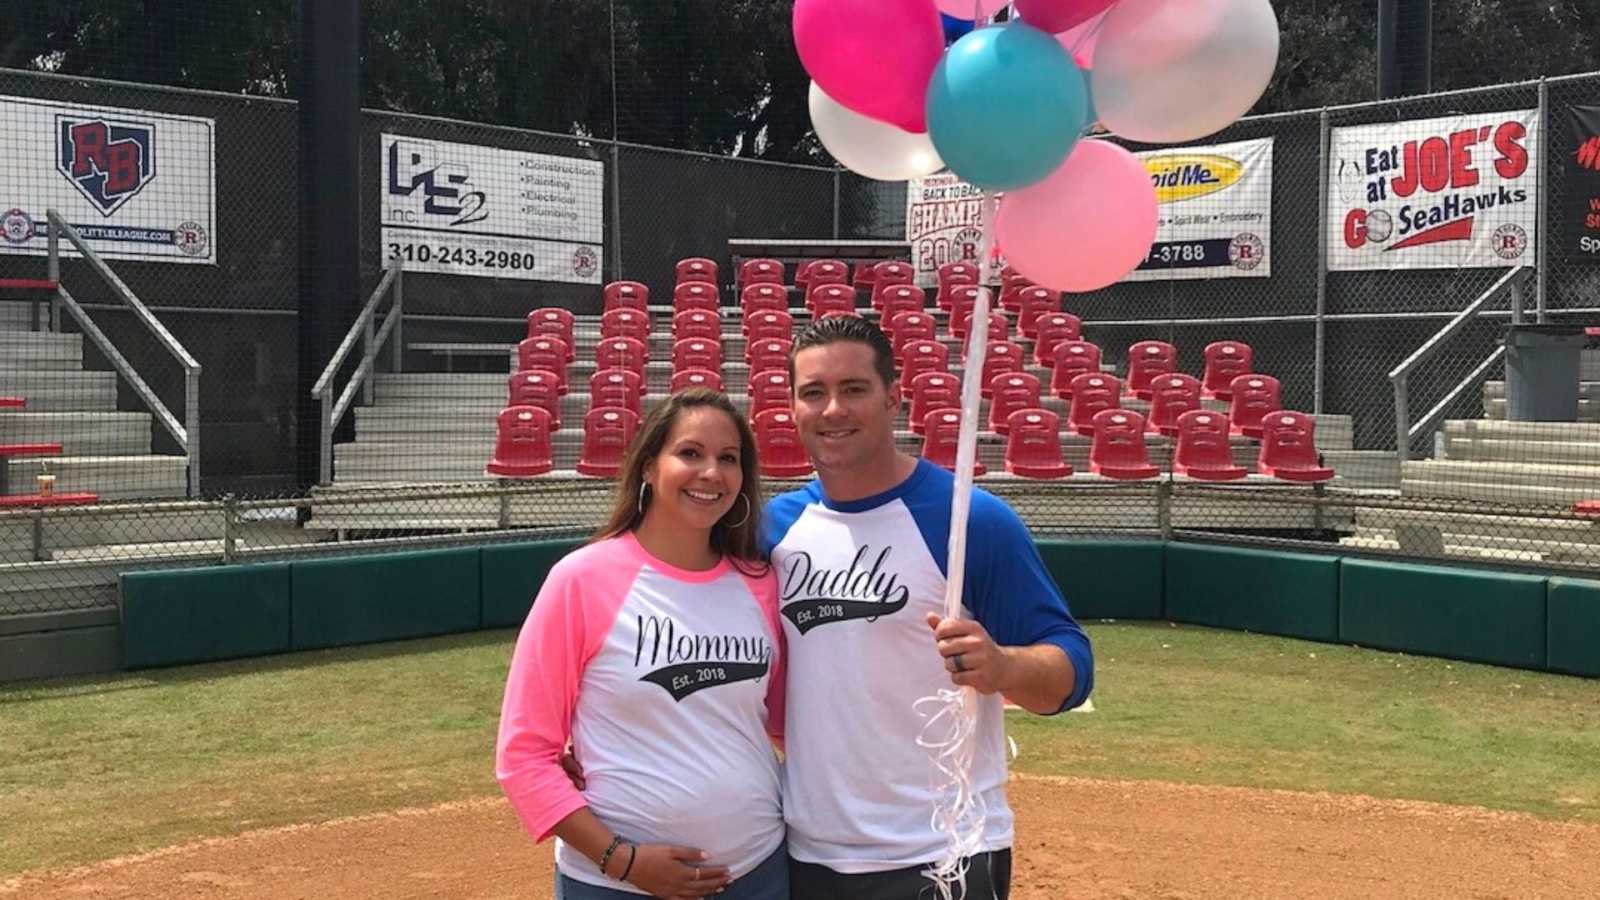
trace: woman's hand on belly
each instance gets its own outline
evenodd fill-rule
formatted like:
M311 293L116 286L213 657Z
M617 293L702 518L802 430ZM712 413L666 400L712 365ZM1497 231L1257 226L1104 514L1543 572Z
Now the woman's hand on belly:
M717 892L732 881L728 867L703 865L705 855L701 850L664 844L640 844L638 848L627 881L654 896L674 900L704 897Z

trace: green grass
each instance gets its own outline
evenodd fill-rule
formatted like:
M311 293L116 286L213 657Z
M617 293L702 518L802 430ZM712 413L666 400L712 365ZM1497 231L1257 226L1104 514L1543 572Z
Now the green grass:
M512 632L502 632L0 689L0 875L79 864L208 836L493 794L492 746ZM1522 810L1553 819L1600 820L1600 682L1165 624L1091 625L1098 658L1096 713L1045 719L1016 714L1010 726L1022 752L1014 768L1026 772L1334 791Z

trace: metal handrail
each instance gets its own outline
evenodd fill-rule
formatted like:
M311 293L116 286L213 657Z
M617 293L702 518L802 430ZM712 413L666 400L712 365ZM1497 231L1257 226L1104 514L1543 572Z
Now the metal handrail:
M1496 301L1509 289L1512 296L1512 324L1522 324L1524 305L1524 285L1529 274L1528 266L1523 265L1512 269L1456 315L1387 375L1393 385L1398 459L1403 462L1410 459L1410 444L1418 435L1427 433L1467 387L1474 383L1505 356L1504 345L1498 347L1470 373L1455 385L1438 404L1414 424L1410 422L1408 378L1410 373L1430 358L1451 338L1457 334L1482 312L1486 306Z
M79 326L150 409L154 417L184 450L187 460L187 495L198 496L200 484L199 385L202 367L169 330L109 267L92 247L53 209L47 209L48 278L58 286L51 300L50 331L60 331L60 309L65 307ZM61 283L60 276L60 238L64 235L91 267L183 368L185 373L185 417L181 423Z
M319 401L322 413L319 453L319 485L331 484L333 469L333 432L353 405L357 390L361 390L363 402L369 405L373 402L373 376L376 366L376 354L393 337L391 367L393 372L402 372L403 269L399 258L390 261L382 278L313 387L311 396ZM337 373L347 360L358 339L362 342L362 361L335 402L329 402ZM392 305L381 326L374 328L379 303L392 292Z

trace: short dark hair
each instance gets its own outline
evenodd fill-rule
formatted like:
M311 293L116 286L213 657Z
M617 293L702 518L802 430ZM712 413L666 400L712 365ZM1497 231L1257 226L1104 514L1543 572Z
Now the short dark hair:
M791 385L795 379L795 359L802 350L839 342L855 342L868 346L874 353L874 367L886 388L897 378L892 345L888 338L878 326L858 316L832 316L812 323L798 334L793 343L788 366Z

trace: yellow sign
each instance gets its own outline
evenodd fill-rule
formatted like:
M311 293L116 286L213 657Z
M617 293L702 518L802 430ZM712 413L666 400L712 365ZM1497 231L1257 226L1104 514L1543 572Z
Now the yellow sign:
M1244 167L1239 161L1229 157L1213 155L1176 154L1150 157L1144 161L1157 193L1158 201L1163 204L1193 199L1221 191L1235 183L1243 176Z

